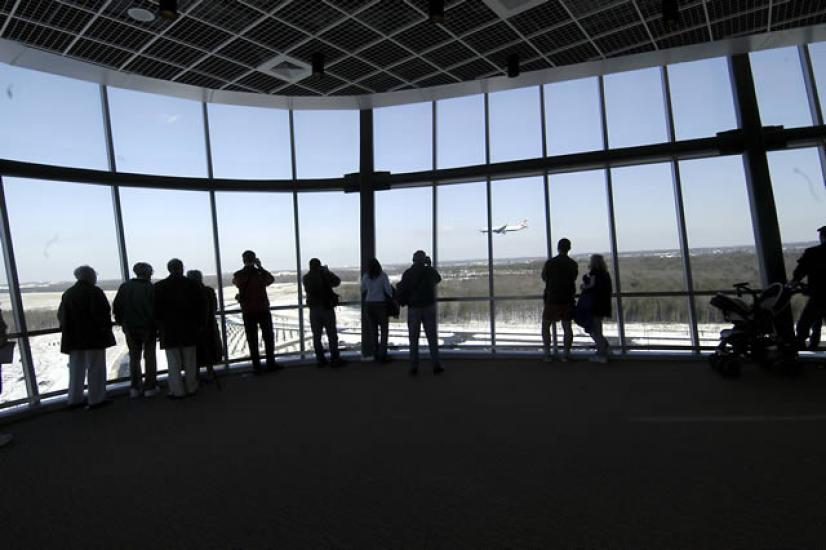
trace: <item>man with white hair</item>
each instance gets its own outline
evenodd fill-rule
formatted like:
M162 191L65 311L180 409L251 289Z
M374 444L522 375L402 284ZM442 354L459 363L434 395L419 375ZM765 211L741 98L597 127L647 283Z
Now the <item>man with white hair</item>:
M124 333L129 351L130 383L130 397L135 398L143 394L148 397L156 395L158 391L156 380L156 350L157 332L154 319L154 288L150 280L153 273L152 265L144 262L138 262L132 267L136 277L120 285L113 302L113 311L116 322L120 325ZM142 381L141 362L142 355L145 363L145 374Z
M88 375L88 409L93 409L106 404L106 348L116 345L112 327L110 305L103 291L96 286L97 275L93 268L85 265L75 269L74 274L77 282L63 293L57 315L62 333L61 344L61 352L69 355L69 376L68 401L70 408L83 405L84 389L84 381Z
M180 398L196 393L198 388L197 373L196 348L204 320L203 312L205 308L200 288L196 281L184 277L184 265L180 259L171 259L167 265L170 276L155 284L154 314L160 335L160 347L165 350L168 364L169 398ZM186 375L182 378L182 370Z

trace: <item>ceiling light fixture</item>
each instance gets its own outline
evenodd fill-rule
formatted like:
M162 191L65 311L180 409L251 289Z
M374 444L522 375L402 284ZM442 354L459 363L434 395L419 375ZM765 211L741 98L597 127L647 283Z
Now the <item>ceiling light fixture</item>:
M178 16L178 9L177 0L159 0L158 4L159 6L159 13L162 18L170 20L175 20Z
M662 12L663 22L666 28L670 30L674 28L679 22L680 17L679 10L679 0L662 0Z
M520 61L518 53L514 53L507 56L507 76L510 78L514 78L519 76L520 72Z
M315 77L321 77L325 75L325 57L323 53L317 52L312 54L311 58L312 76Z
M151 10L141 7L132 7L127 10L128 16L132 19L139 22L146 23L152 22L156 19L156 15Z
M445 23L445 6L444 0L429 0L429 20L433 23Z

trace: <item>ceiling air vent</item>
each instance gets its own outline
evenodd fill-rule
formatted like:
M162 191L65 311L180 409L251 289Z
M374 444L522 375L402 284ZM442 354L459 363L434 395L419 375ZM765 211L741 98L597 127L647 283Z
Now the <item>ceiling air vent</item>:
M276 77L287 82L297 82L304 79L312 73L310 65L286 55L280 55L258 66L257 70Z
M483 0L483 2L501 17L505 19L537 6L546 2L548 0Z

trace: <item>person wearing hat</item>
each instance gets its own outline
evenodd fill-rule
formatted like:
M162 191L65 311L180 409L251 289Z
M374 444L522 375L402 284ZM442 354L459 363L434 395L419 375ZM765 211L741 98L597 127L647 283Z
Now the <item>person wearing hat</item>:
M817 321L826 318L826 225L818 229L820 244L806 249L799 260L793 274L792 283L799 283L806 277L809 290L809 298L801 314L796 327L796 334L799 348L804 350L811 330Z
M134 278L120 285L113 302L113 311L116 322L121 326L125 336L129 353L130 385L130 397L135 398L141 396L151 397L158 394L156 375L157 371L156 352L157 331L154 319L154 287L150 280L154 270L149 263L139 262L133 265ZM142 380L141 363L142 356L144 361L145 373Z
M419 355L418 351L420 330L423 324L428 343L434 374L445 372L439 361L438 337L436 330L436 286L441 280L441 276L430 264L430 259L423 250L417 250L412 257L413 265L404 272L398 287L399 298L400 304L408 306L407 318L409 334L410 356L410 376L418 375Z

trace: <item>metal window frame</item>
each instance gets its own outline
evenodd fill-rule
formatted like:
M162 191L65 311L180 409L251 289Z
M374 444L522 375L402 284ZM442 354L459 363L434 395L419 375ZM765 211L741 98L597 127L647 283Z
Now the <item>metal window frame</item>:
M569 155L549 156L547 149L547 128L544 84L539 86L542 151L540 158L500 163L491 163L490 97L484 92L485 164L451 169L438 169L438 101L431 99L432 162L430 171L408 174L393 174L388 179L390 187L429 186L432 191L432 240L434 265L439 266L438 243L438 188L441 184L485 181L488 237L488 296L453 298L437 298L439 302L487 302L489 306L489 326L490 346L482 346L493 354L514 348L497 344L496 302L519 300L543 300L537 295L496 296L494 279L492 225L492 181L527 175L542 176L544 185L546 250L552 255L550 174L598 169L604 170L617 312L616 321L622 351L652 348L644 345L629 345L625 333L623 298L648 297L685 297L689 302L690 347L672 346L696 354L709 349L700 340L695 298L712 295L719 291L697 291L694 287L689 250L679 160L690 158L709 158L720 153L721 138L717 137L680 141L676 140L668 65L660 67L664 97L668 142L618 149L610 149L604 76L598 76L602 145L601 150ZM289 110L291 180L250 182L218 179L214 176L207 101L201 101L208 178L181 178L120 173L117 169L107 86L99 87L108 167L107 172L0 160L0 234L16 331L8 336L19 340L21 361L30 406L36 406L43 396L38 391L30 338L59 332L59 329L27 330L3 181L6 176L106 185L111 189L120 267L123 280L130 276L120 191L121 186L191 189L209 192L214 249L221 305L222 339L225 364L242 362L245 358L228 358L226 316L236 311L224 306L216 191L221 190L287 192L292 193L295 240L297 305L271 306L271 311L298 309L299 356L306 357L306 339L302 285L299 192L344 190L343 177L320 180L298 180L297 175L294 112ZM677 292L622 292L611 169L623 165L638 165L655 162L670 162L686 290ZM764 157L768 150L817 146L822 164L826 168L826 132L809 47L804 45L798 48L813 123L811 127L782 130L789 143L781 146L746 141L736 153L745 158L750 151ZM734 57L728 57L732 90L754 97L753 80L748 91L741 88L751 80L743 72L743 54L739 54L741 65L737 74L732 68ZM756 104L742 106L741 98L735 97L738 124L742 131L744 117L749 118L752 131L760 116ZM767 269L764 252L757 251L764 280ZM767 229L753 216L752 225L756 232ZM754 186L747 168L746 176L749 187ZM776 255L779 248L772 245L768 251ZM373 178L362 169L361 177ZM555 329L553 344L558 347ZM669 348L658 344L657 349Z

